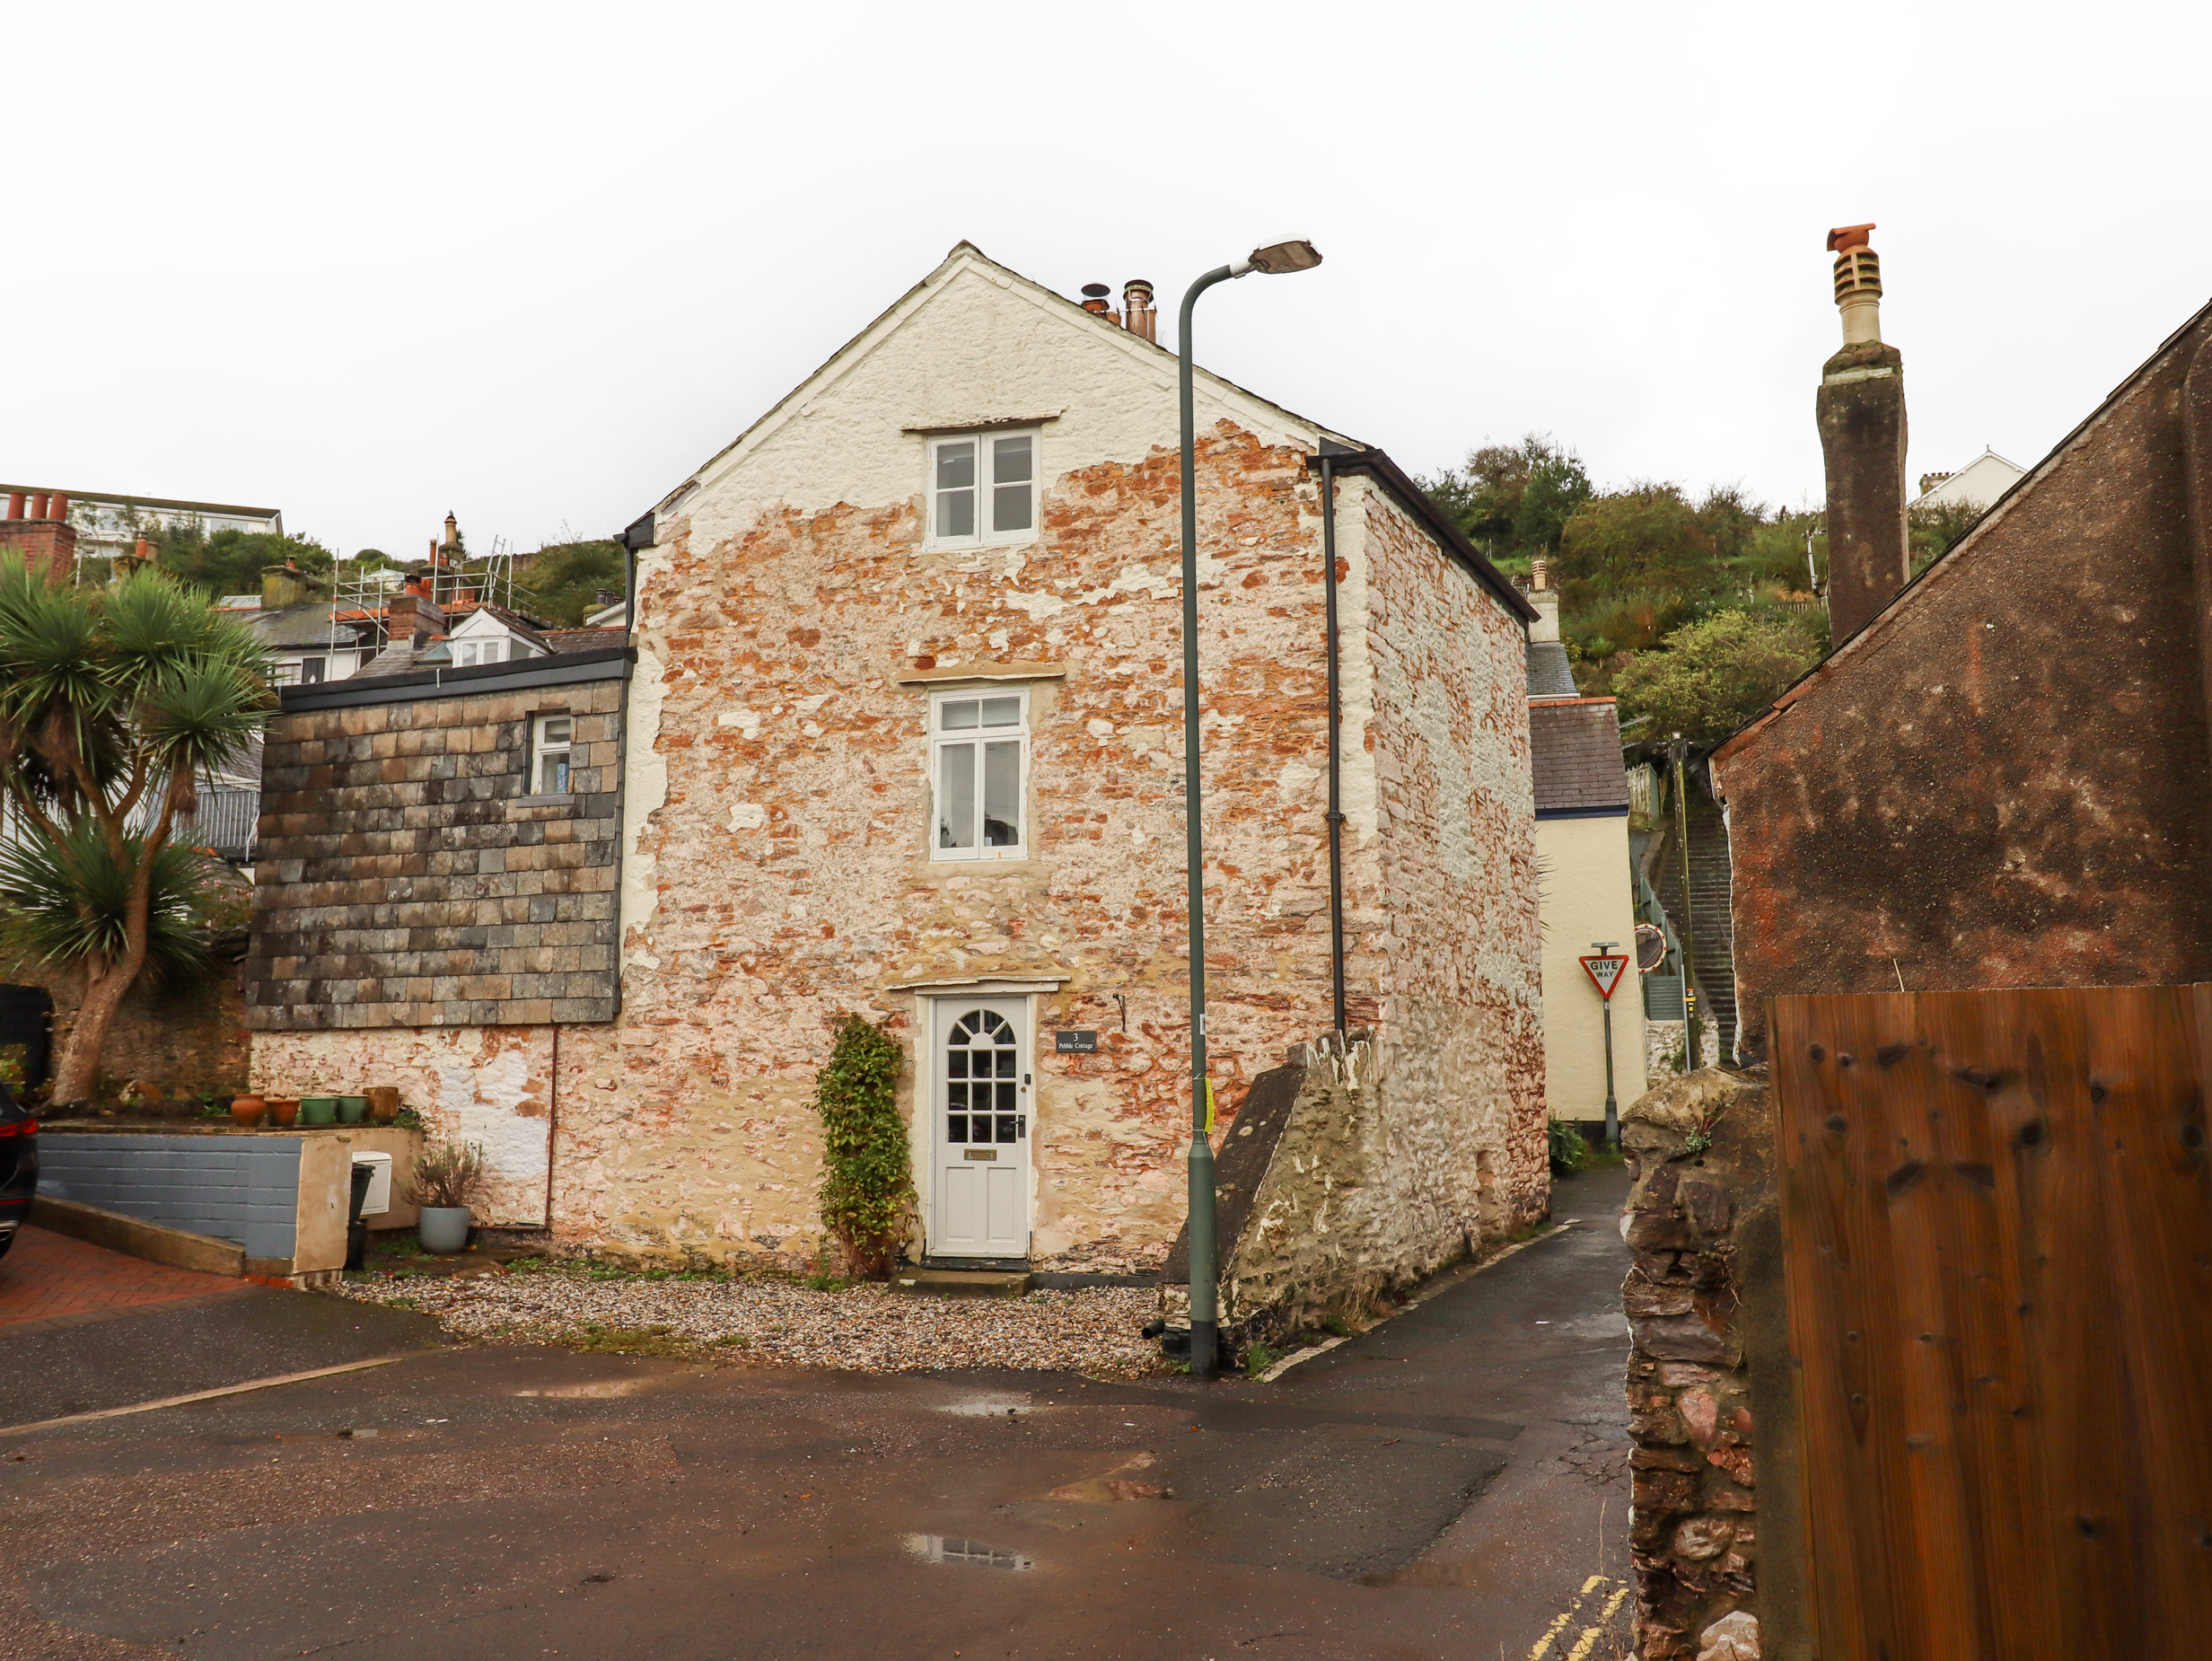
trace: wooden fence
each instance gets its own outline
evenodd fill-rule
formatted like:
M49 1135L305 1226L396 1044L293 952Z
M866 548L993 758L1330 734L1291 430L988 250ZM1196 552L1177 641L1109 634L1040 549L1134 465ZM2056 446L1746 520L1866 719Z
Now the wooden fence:
M1821 1661L2169 1661L2212 1656L2212 1165L2208 1148L2206 1085L2212 1073L2212 986L1777 997L1770 1015L1784 1260L1812 1636Z

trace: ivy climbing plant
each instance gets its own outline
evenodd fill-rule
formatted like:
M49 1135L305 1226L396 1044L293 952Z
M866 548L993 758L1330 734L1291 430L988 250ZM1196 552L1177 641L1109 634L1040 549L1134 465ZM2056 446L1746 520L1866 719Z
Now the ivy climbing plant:
M839 1242L853 1274L877 1279L887 1277L907 1242L915 1197L907 1128L895 1107L895 1085L904 1063L903 1050L882 1028L849 1013L838 1021L830 1060L818 1075L815 1104L825 1135L825 1170L820 1195L821 1217L827 1229Z

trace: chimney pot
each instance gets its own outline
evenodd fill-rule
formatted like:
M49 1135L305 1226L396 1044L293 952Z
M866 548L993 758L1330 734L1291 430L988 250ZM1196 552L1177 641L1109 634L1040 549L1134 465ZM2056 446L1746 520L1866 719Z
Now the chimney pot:
M1531 586L1534 592L1544 592L1548 586L1548 561L1542 557L1532 558Z
M29 517L37 520L44 520L48 516L47 512L48 498L48 493L41 491L33 494L31 498Z
M26 499L26 492L15 491L10 494L7 515L10 519L19 520L25 517Z
M55 493L49 499L47 516L58 521L66 520L69 499L66 494Z
M1111 290L1106 284L1093 282L1084 285L1082 288L1084 308L1099 315L1110 315L1108 301Z
M1827 245L1837 253L1833 272L1835 302L1840 312L1846 346L1880 344L1879 302L1883 291L1879 257L1871 247L1868 236L1874 224L1869 224L1830 230Z
M1124 286L1126 328L1131 332L1156 344L1156 311L1154 307L1154 286L1146 279L1132 279Z

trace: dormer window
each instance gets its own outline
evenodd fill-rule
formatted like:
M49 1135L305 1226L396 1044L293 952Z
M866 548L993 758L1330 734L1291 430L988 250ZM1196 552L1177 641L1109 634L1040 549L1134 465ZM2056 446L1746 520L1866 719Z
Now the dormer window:
M1038 518L1039 434L1033 429L936 435L928 442L928 546L943 548L1021 542L1034 538Z
M504 637L471 639L455 639L452 644L453 662L457 667L506 662L508 642Z

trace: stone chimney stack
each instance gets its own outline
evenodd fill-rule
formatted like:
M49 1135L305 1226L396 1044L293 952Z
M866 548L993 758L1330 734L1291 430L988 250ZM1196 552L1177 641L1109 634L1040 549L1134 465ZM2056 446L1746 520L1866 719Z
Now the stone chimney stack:
M1907 582L1909 571L1905 473L1907 430L1900 352L1881 340L1879 313L1882 287L1878 257L1869 244L1870 224L1833 229L1827 244L1834 254L1834 297L1841 316L1844 345L1825 365L1815 406L1825 461L1830 637L1839 646L1875 617Z

